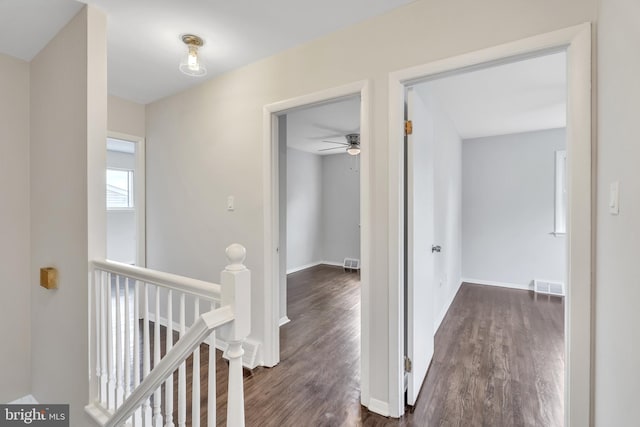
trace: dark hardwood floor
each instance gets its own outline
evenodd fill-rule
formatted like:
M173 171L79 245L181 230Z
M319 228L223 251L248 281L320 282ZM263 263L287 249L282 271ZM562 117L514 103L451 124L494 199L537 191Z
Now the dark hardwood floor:
M537 296L531 292L478 285L463 284L435 337L435 352L432 364L415 408L400 419L389 419L370 412L359 404L359 365L360 301L359 276L336 267L318 266L288 276L288 315L292 322L281 327L281 363L274 368L258 368L250 372L245 370L246 426L503 426L561 426L563 417L564 352L563 299L558 297ZM227 366L217 350L218 425L225 425ZM207 345L202 345L202 426L206 425L206 375Z

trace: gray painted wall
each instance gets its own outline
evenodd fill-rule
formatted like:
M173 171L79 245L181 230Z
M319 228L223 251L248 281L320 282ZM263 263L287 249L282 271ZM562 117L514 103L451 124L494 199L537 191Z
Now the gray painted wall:
M565 149L566 132L563 128L543 131L464 140L462 152L463 163L462 174L462 275L465 280L476 280L528 286L533 279L539 279L564 282L566 269L566 240L564 236L556 237L551 234L554 230L555 196L555 151Z
M320 156L293 149L287 149L287 190L286 194L287 204L286 224L287 232L287 271L321 261L323 256L322 217L322 160Z
M343 153L322 156L322 203L323 243L322 247L323 261L342 265L345 257L360 259L360 190L359 167L359 156L354 157Z

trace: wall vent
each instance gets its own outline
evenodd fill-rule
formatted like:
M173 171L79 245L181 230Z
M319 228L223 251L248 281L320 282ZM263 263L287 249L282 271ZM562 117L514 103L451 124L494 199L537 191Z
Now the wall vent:
M564 296L565 294L564 283L539 280L534 280L534 290L536 293L540 293L552 295Z
M345 257L343 266L345 270L359 270L360 268L360 260L358 259L346 258Z

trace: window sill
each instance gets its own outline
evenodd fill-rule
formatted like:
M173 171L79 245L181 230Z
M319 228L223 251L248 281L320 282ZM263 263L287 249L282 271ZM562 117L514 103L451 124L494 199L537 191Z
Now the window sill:
M562 237L566 236L566 232L552 232L548 234L555 236L553 237Z

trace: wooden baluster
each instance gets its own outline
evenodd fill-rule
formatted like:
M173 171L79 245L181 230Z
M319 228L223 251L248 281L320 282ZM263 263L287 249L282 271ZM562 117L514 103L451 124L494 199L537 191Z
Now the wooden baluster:
M91 397L91 399L99 402L101 400L100 393L101 376L100 357L101 342L100 327L100 306L101 286L99 280L99 273L97 270L93 270L91 276L91 282L93 286L91 290L90 299L93 298L94 307L93 308L93 313L90 313L89 320L90 324L96 329L90 332L91 334L91 340L90 342L94 344L95 356L94 365L90 367L94 369L96 389L95 390L97 395Z
M132 324L131 326L130 287L130 283L129 278L125 278L125 287L124 304L125 312L124 335L124 396L125 398L129 396L131 392L131 330Z
M149 306L148 283L144 283L144 290L143 294L144 306L143 331L143 373L142 380L150 373L150 354L151 350L150 346L149 327ZM151 418L151 410L149 397L144 401L142 413L144 426L152 425Z
M186 427L186 362L184 362L179 366L178 375L179 380L178 389L178 427ZM185 294L181 292L180 299L180 339L184 336L186 332L185 309Z
M108 333L108 341L107 345L109 381L108 382L108 397L107 401L109 409L114 410L116 406L115 397L116 384L115 383L114 338L114 332L113 330L114 324L112 282L112 273L107 273L107 287L108 291L107 295Z
M200 348L199 346L193 351L192 382L192 427L199 427L200 425L200 373ZM200 315L200 300L196 296L194 304L194 324Z
M234 312L234 320L229 327L221 330L220 336L228 342L227 357L229 361L229 367L227 417L227 426L244 427L244 404L242 358L243 353L242 344L250 330L250 303L251 299L250 284L250 272L243 264L246 254L245 248L237 244L233 244L227 248L226 253L230 263L221 274L222 300L222 306L228 305L232 307Z
M173 416L173 385L174 375L172 372L165 382L165 427L174 427ZM167 317L166 340L166 354L169 353L173 346L173 314L172 301L173 295L172 290L168 290L167 301Z
M102 271L99 272L100 280L100 337L99 339L101 344L100 357L100 367L101 371L100 384L100 401L103 407L108 407L108 381L107 356L108 352L107 341L107 329L108 325L107 312L107 290L105 280L106 273Z
M216 334L214 329L209 338L208 376L208 398L207 421L207 426L216 426L216 345ZM211 312L217 308L215 302L211 302L210 308Z
M140 374L141 357L140 346L140 333L139 329L140 323L140 291L139 293L140 284L138 281L134 281L134 300L133 305L134 309L133 336L134 334L133 343L133 390L141 383ZM142 426L142 409L140 408L134 412L133 422L134 426Z
M154 368L157 366L161 359L160 324L160 286L155 285L156 290L155 295L155 312L154 335ZM163 427L163 419L161 411L161 389L160 387L153 393L153 425L156 427Z
M122 340L123 336L122 331L122 317L120 283L121 276L115 274L115 299L116 323L115 327L116 331L116 350L115 354L116 364L116 408L122 404L124 395L123 378L123 344Z

